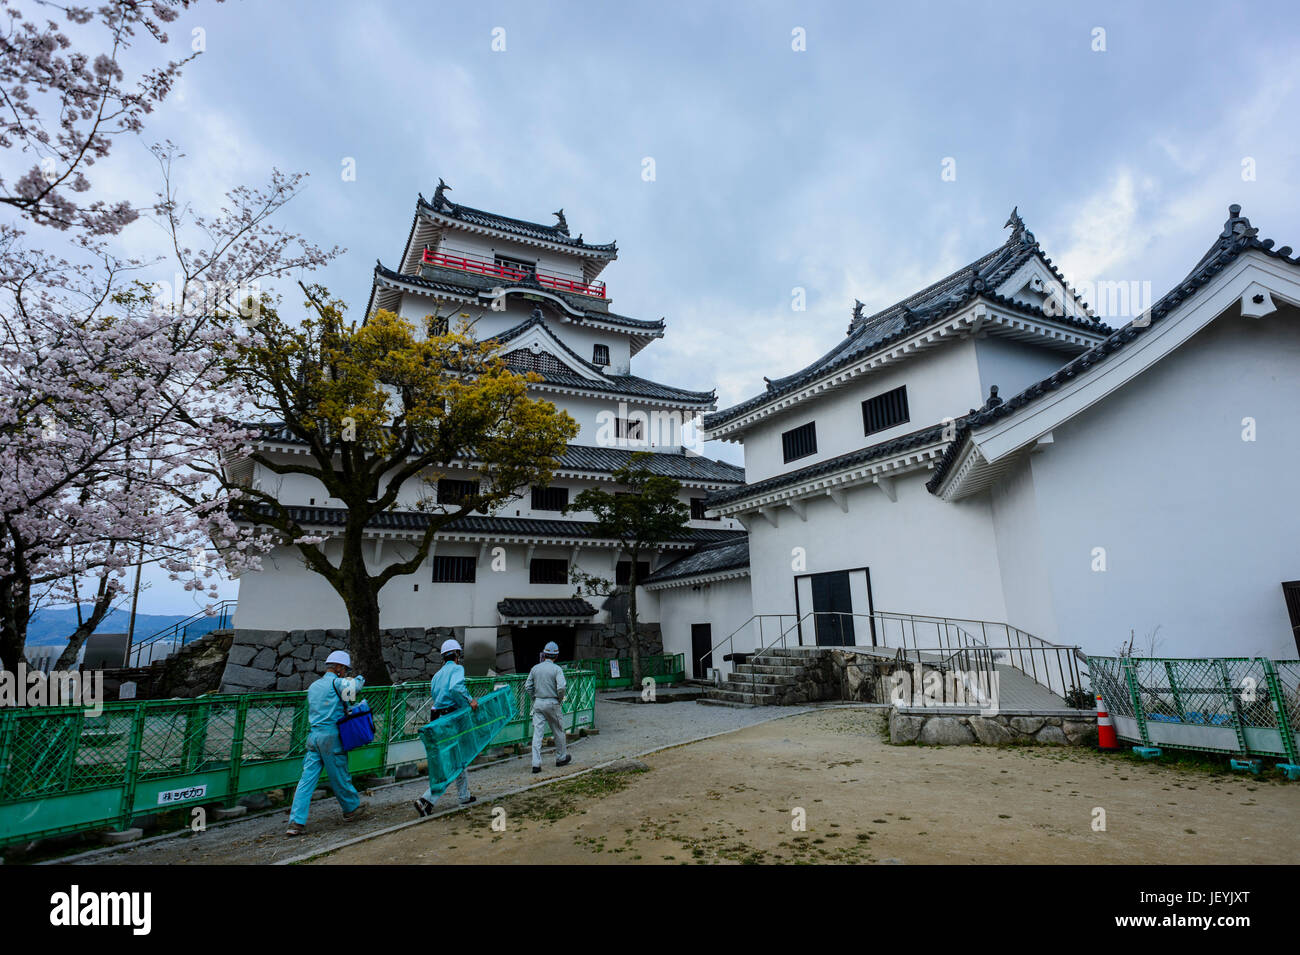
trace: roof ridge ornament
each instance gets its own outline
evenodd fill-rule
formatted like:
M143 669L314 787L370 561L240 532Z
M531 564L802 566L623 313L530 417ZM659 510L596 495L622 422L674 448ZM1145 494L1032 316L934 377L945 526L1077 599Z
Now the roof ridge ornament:
M558 220L554 228L558 231L566 235L569 235L569 230L562 206L559 210L554 213Z
M1024 245L1037 245L1036 240L1032 232L1028 230L1023 219L1018 213L1018 204L1013 209L1003 227L1013 229L1008 241L1009 243L1018 241Z
M1241 215L1241 208L1239 204L1234 203L1229 206L1229 217L1226 221L1220 237L1227 246L1246 242L1257 237L1259 230L1252 226L1248 218Z
M440 211L442 206L451 204L445 199L444 192L451 191L451 187L440 177L432 199L432 205L435 210Z

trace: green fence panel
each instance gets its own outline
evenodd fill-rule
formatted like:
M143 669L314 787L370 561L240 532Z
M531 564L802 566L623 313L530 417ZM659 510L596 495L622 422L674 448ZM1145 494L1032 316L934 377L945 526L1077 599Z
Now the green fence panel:
M308 729L305 691L208 696L190 700L124 701L104 704L102 713L93 717L80 707L11 708L0 711L0 845L82 830L128 826L135 816L176 808L232 803L241 796L295 786L300 776ZM363 689L360 694L375 714L376 741L348 753L352 773L378 773L396 765L428 759L420 729L429 722L431 703L428 681ZM526 675L514 674L466 680L475 697L486 697L498 689L508 689L512 714L488 746L510 745L531 740L531 709L522 691ZM569 691L564 706L571 733L595 725L596 676L589 672L566 669Z
M1245 757L1273 756L1296 762L1300 709L1300 661L1257 658L1188 658L1088 657L1094 688L1100 692L1120 738L1144 745L1230 754Z
M583 659L569 662L563 665L592 673L596 676L596 689L601 690L632 687L632 662L630 657L619 657L612 659ZM651 677L658 684L675 684L685 681L685 654L649 654L641 657L642 678Z

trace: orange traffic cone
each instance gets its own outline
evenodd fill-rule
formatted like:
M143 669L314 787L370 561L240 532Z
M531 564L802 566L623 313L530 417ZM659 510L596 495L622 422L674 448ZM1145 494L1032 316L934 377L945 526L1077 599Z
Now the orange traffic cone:
M1102 696L1096 693L1097 713L1098 745L1099 749L1119 749L1117 736L1114 726L1105 708Z

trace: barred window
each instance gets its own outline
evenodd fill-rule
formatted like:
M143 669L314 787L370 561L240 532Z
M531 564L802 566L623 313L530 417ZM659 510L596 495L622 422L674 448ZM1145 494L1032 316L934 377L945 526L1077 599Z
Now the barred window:
M568 563L567 559L535 558L530 563L530 584L564 584L568 582Z
M553 511L562 512L568 504L570 490L566 487L549 487L533 486L532 491L532 509L538 511Z
M602 366L606 366L610 364L609 346L601 344L595 344L593 350L593 364Z
M476 579L476 559L472 556L451 556L435 555L432 561L433 568L432 583L474 583Z
M862 402L862 410L865 436L876 433L906 422L910 420L906 386L902 386Z
M817 450L815 422L810 422L799 427L783 433L782 442L784 461L787 462L814 454Z
M616 418L615 422L616 438L622 438L638 441L643 440L643 421L639 419L635 420L624 418Z
M495 263L498 267L511 270L518 273L531 274L535 272L536 268L536 263L531 261L524 260L498 254L494 256Z
M445 505L456 506L466 499L477 495L479 490L479 482L471 480L445 479L439 479L437 487L438 503Z

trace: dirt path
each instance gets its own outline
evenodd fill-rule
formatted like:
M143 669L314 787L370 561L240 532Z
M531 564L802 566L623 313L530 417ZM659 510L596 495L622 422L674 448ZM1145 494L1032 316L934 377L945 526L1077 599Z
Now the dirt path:
M1122 757L1067 749L891 746L881 739L879 712L823 709L647 756L647 771L588 774L346 848L316 860L322 863L562 863L865 862L945 863L1293 863L1300 859L1300 786L1136 763ZM806 811L806 832L792 831L792 809ZM1106 832L1092 830L1095 807L1106 812ZM496 806L505 810L503 832L492 829Z

